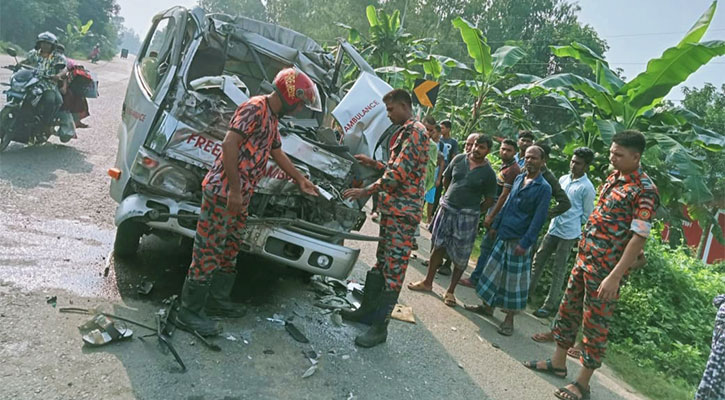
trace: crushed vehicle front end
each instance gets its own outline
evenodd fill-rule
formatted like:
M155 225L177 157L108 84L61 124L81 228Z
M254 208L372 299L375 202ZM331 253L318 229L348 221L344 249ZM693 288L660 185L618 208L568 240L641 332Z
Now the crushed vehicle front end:
M358 258L359 250L344 246L344 240L378 240L352 232L360 229L366 219L360 203L342 199L341 191L352 186L357 166L348 146L342 144L342 133L332 131L331 107L340 102L335 83L335 58L310 39L294 31L250 19L217 14L207 15L197 9L189 12L184 24L176 22L176 27L184 31L179 37L178 62L167 66L165 71L172 70L176 78L157 78L156 94L163 93L163 99L149 97L150 103L159 105L150 122L143 124L133 114L134 94L130 83L124 108L124 121L119 137L119 152L111 194L119 203L115 219L118 228L115 249L117 254L126 255L136 249L141 235L151 232L185 238L186 246L194 236L201 203L201 181L219 154L228 123L238 105L250 97L271 92L270 81L280 69L294 65L309 75L318 86L323 98L323 113L308 111L280 121L282 148L298 169L321 189L322 196L314 197L303 194L292 180L270 159L249 206L248 226L244 228L242 250L309 272L342 279L348 276ZM143 81L142 59L134 73ZM159 63L173 60L173 52L169 50L170 55ZM154 46L153 32L147 39ZM361 69L369 69L366 63Z

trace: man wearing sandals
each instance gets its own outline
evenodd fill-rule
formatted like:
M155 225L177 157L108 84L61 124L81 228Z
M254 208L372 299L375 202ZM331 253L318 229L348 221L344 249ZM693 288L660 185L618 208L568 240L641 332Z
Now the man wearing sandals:
M387 338L387 329L391 314L396 304L404 279L413 245L413 236L421 218L425 177L430 141L424 126L414 116L412 110L412 100L409 93L401 89L395 89L382 97L391 123L400 125L395 142L391 148L390 157L382 177L367 187L347 189L343 194L344 198L358 199L379 193L380 233L381 240L378 245L376 256L376 264L366 277L363 301L356 311L344 310L341 314L346 320L362 322L371 324L370 330L356 337L355 344L361 347L369 348L385 342Z
M600 367L606 348L609 325L619 294L620 285L630 269L637 264L650 231L653 217L659 203L658 191L651 179L641 170L640 161L646 142L644 135L637 131L629 130L614 134L610 150L610 161L615 170L607 179L601 190L599 200L584 229L576 264L571 273L566 291L555 320L553 333L557 346L552 358L544 361L533 361L524 363L528 368L562 377L566 376L566 351L573 345L579 326L583 326L583 350L580 358L583 367L575 381L555 392L557 398L565 400L581 400L590 398L589 382L595 370Z
M465 306L469 310L491 316L495 307L502 307L506 313L505 319L499 327L498 332L509 337L513 333L515 313L525 308L528 296L532 248L547 217L552 189L540 173L545 163L545 152L541 147L533 145L528 147L525 153L525 172L517 177L507 200L501 212L497 216L488 234L496 238L491 254L483 269L476 288L477 293L484 303L479 306Z
M486 135L478 134L470 152L456 156L445 170L443 184L446 189L446 195L441 201L431 229L432 235L431 241L433 249L426 278L422 281L409 284L408 289L415 291L431 291L436 272L446 254L455 266L450 286L444 297L445 304L452 307L456 305L456 300L454 295L455 283L459 280L467 265L476 238L481 211L484 212L492 205L497 186L495 172L486 159L493 141Z

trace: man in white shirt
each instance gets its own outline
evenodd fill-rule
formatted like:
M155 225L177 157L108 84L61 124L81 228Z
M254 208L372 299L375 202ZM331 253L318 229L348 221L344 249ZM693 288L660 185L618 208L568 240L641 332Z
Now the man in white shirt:
M552 283L547 297L543 305L533 314L538 317L547 317L555 313L561 301L568 265L567 261L573 247L581 236L581 227L587 220L594 207L594 201L596 194L595 188L588 178L586 173L594 157L593 151L585 146L575 149L570 164L570 173L559 178L559 184L566 193L571 203L571 207L567 211L551 220L548 231L535 255L533 263L530 292L533 292L546 264L550 257L554 255L552 270Z

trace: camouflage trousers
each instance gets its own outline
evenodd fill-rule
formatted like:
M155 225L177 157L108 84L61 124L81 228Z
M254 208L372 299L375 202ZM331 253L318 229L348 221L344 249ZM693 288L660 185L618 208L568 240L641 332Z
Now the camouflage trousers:
M241 233L246 221L246 210L236 216L226 211L226 203L227 199L207 191L204 191L194 242L191 265L188 272L188 276L191 280L206 281L210 278L212 273L218 269L224 272L236 273L236 261L241 245Z
M553 334L556 341L559 346L567 349L573 346L581 323L583 330L583 350L580 360L583 366L592 369L600 368L607 345L607 337L611 320L617 300L602 300L598 298L598 289L603 279L607 276L608 272L604 271L600 274L594 274L586 269L582 257L578 256L577 263L572 270L564 296L559 308L559 312L554 322Z
M385 290L400 292L402 288L403 283L413 245L413 238L417 224L412 223L403 218L382 214L380 217L380 231L379 235L382 239L378 245L376 255L376 263L374 268L380 270L384 278L385 284L384 283Z

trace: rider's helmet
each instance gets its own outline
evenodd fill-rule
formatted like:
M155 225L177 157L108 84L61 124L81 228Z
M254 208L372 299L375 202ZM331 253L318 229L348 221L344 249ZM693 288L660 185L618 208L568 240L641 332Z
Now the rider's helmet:
M285 114L296 108L297 104L302 103L308 108L313 111L320 112L322 111L319 92L314 82L304 73L294 68L287 68L280 71L276 76L273 83L276 91L281 98L283 103L283 111Z
M47 31L42 33L41 33L37 36L35 48L37 51L40 47L40 42L45 42L49 43L53 46L54 50L57 44L57 36L52 33Z

